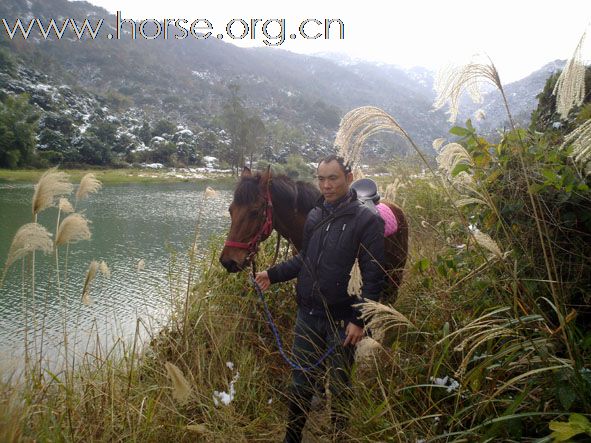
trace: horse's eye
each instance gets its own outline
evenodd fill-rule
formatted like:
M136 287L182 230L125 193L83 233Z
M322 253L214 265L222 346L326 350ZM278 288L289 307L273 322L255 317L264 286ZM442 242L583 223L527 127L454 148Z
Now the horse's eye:
M255 219L253 218L257 218L259 216L260 212L258 209L254 209L256 210L251 210L249 213L249 217Z

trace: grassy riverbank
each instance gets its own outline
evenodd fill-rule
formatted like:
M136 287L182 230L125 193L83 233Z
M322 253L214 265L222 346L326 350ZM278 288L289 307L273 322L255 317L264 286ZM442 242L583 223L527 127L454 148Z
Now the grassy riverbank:
M211 180L235 181L235 177L228 173L206 172L192 172L187 169L141 169L67 169L65 170L74 182L79 182L84 175L90 172L94 173L101 182L108 184L131 183L150 183L173 182ZM22 170L0 169L0 182L24 182L35 183L46 170L34 170L30 169Z
M384 177L383 195L401 205L409 220L411 236L409 258L399 296L393 305L377 305L374 310L374 339L368 338L358 347L347 436L350 441L514 441L541 442L591 436L591 346L589 285L591 232L589 179L579 173L564 150L557 150L552 139L520 130L505 135L499 144L492 145L469 128L456 128L463 145L451 143L440 148L439 171L426 172L393 168L390 182ZM33 354L22 381L10 380L0 387L0 441L180 441L281 441L285 420L284 400L290 372L264 319L263 311L244 273L228 275L217 262L223 239L214 239L200 261L193 252L172 254L164 296L170 301L170 320L164 328L155 331L139 318L135 336L106 349L98 332L90 348L60 371L49 372L40 356ZM293 282L274 286L265 294L286 348L291 344L295 310ZM333 440L325 404L313 413L305 435L309 442ZM257 260L261 270L270 264L274 242L267 241Z

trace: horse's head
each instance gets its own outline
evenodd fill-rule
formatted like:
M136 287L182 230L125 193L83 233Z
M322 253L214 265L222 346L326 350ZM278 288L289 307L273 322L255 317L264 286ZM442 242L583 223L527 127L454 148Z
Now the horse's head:
M273 229L272 222L272 206L270 190L270 183L271 175L269 170L264 174L258 174L253 175L249 169L245 167L234 193L234 198L229 208L231 219L230 230L220 257L220 262L228 272L239 272L249 265L257 252L259 243L267 238Z

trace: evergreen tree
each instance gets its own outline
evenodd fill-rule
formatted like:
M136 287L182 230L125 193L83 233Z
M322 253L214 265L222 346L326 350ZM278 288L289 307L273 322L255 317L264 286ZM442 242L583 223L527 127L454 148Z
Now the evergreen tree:
M14 168L24 166L31 163L35 155L36 135L39 116L35 111L34 107L29 104L29 96L25 94L18 96L7 96L3 102L0 102L0 167Z

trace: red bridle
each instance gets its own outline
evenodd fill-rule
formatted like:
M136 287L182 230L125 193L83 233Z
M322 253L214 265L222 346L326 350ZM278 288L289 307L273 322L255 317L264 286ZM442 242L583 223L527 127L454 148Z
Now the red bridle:
M269 180L265 197L265 221L259 230L248 243L230 241L228 240L223 244L228 247L231 247L248 250L249 254L247 258L249 259L257 253L259 243L267 239L273 230L273 208L270 187L270 178Z

